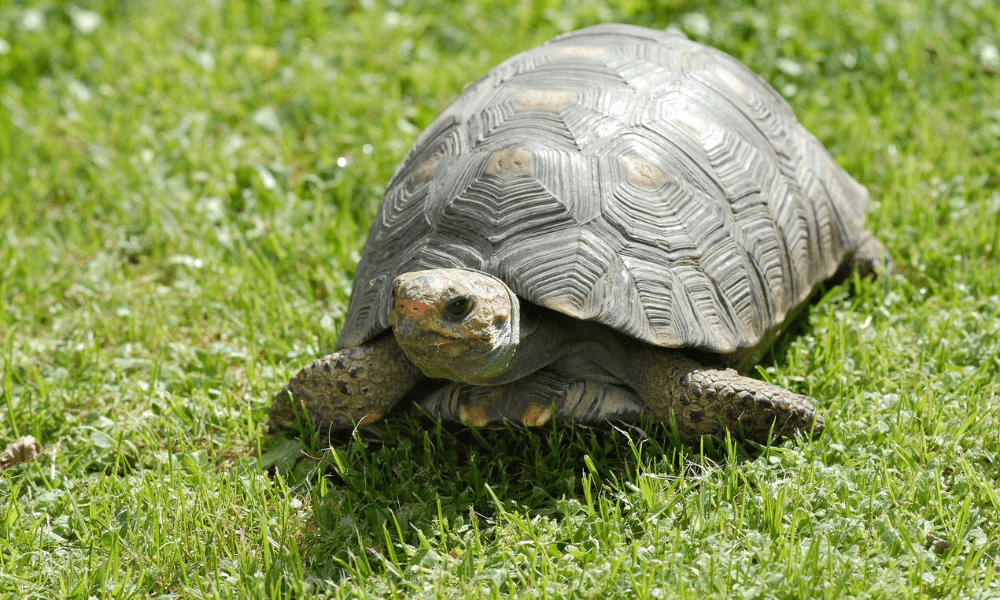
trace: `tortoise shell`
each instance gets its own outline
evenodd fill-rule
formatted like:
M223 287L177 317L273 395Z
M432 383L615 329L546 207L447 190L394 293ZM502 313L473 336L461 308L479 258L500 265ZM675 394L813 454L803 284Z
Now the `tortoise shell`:
M471 268L499 277L524 300L584 320L594 320L650 344L742 355L764 342L822 281L830 277L861 239L868 192L837 165L820 143L797 122L789 106L768 84L732 57L678 35L625 25L602 25L567 34L503 62L466 90L422 133L390 182L356 272L350 306L337 347L356 347L388 328L392 281L401 273L434 268Z

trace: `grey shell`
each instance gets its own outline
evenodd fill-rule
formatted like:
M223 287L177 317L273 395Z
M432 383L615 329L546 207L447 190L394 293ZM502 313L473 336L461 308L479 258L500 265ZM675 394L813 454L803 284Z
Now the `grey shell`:
M355 347L387 329L393 279L400 273L431 268L473 268L501 278L523 299L580 319L597 321L645 342L666 347L690 347L729 355L756 346L808 297L816 284L830 277L860 241L868 195L796 120L788 104L764 81L732 57L674 34L621 25L602 25L567 34L505 61L467 89L424 131L391 180L357 269L350 306L338 347Z

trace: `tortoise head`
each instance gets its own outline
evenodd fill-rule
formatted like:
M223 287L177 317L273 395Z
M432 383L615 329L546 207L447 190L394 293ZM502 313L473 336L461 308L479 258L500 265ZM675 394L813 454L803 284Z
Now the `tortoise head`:
M496 277L477 271L462 269L434 269L401 274L393 282L393 303L389 319L396 338L406 354L428 377L448 379L473 384L487 383L508 369L519 342L519 325L520 311L518 298L510 288Z

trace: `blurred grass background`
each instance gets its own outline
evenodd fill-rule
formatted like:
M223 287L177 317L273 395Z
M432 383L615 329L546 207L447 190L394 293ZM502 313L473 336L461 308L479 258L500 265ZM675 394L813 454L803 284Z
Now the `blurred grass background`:
M263 597L998 598L998 374L1000 370L1000 53L1000 7L989 1L748 2L541 0L496 1L93 1L17 1L0 4L0 443L31 433L46 447L43 458L0 475L0 596L6 598ZM568 30L611 21L675 29L736 56L779 90L840 163L873 193L868 221L894 254L900 275L833 288L812 309L802 330L780 342L759 375L816 398L831 426L819 442L790 441L762 452L715 443L696 450L675 445L664 433L579 428L556 432L473 432L398 418L372 439L306 440L307 458L292 460L303 444L269 438L264 430L270 397L300 366L332 349L346 306L355 262L386 183L417 134L467 85L501 60Z

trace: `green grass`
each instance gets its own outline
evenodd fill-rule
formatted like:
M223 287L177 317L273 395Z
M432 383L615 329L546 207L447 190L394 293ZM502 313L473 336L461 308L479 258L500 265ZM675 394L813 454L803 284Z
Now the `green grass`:
M46 447L41 459L0 473L0 598L257 597L1000 598L1000 175L1000 8L991 1L948 2L927 0L733 3L548 0L498 2L390 1L16 2L0 4L0 445L31 433ZM795 334L780 341L759 374L817 399L830 425L818 442L792 441L760 452L717 442L695 449L679 446L659 429L472 432L399 417L369 437L289 442L266 436L269 397L304 363L332 349L346 307L354 265L385 184L419 131L466 85L503 59L562 32L607 20L675 28L735 55L784 93L802 121L872 193L869 222L895 255L899 275L831 288ZM932 549L927 534L947 540L948 549Z

